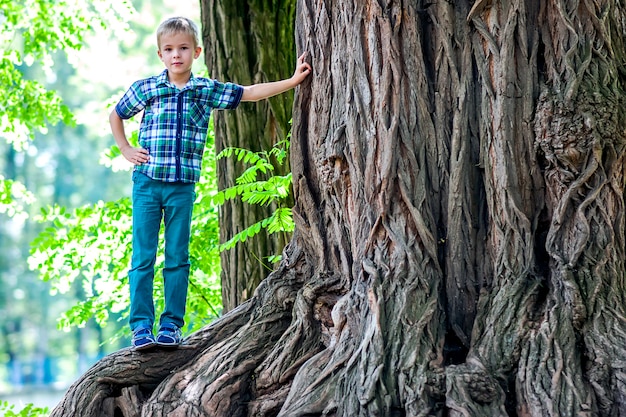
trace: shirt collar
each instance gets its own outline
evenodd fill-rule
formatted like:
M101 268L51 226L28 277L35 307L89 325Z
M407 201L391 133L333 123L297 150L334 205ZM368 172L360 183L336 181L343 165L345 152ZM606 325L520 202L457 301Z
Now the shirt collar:
M168 75L168 71L169 70L165 69L157 76L157 86L164 85L170 86L172 87L174 85L169 82ZM193 88L197 86L197 80L191 72L190 77L190 78L187 84L184 89L191 88Z

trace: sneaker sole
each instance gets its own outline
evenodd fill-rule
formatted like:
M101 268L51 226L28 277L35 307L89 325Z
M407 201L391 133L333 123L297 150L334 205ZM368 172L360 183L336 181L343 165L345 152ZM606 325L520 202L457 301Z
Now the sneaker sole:
M150 342L152 343L148 343L138 346L133 346L133 349L137 351L142 351L150 349L157 346L157 343L155 342Z
M180 345L180 343L170 343L156 342L156 345L160 347L171 349L174 349L179 347Z

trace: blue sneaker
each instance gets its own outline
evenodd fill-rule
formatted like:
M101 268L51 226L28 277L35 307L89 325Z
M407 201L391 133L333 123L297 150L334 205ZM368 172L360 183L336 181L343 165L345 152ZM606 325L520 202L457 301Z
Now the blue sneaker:
M157 345L157 343L154 336L153 336L151 328L147 327L138 327L133 333L132 341L132 345L135 350L145 350L150 348Z
M160 326L159 331L157 335L156 342L159 346L166 347L177 347L181 342L182 336L180 328L173 324L169 323L165 323Z

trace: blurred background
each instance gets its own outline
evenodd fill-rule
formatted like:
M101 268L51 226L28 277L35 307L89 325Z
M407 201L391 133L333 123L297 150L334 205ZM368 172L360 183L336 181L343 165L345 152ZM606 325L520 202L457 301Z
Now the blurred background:
M40 278L38 271L30 269L28 260L32 242L45 226L30 220L45 206L56 204L72 209L101 201L111 201L130 195L131 182L129 168L114 170L101 164L101 153L114 143L107 124L113 98L118 96L135 80L159 73L164 68L156 53L156 27L165 17L183 15L191 18L200 26L199 2L192 0L131 0L135 12L129 14L127 28L94 28L80 51L54 55L54 66L47 68L41 65L24 65L19 68L26 78L39 80L49 89L57 91L75 116L78 125L71 127L60 124L50 127L46 134L37 133L35 139L19 152L5 140L0 140L0 175L22 182L36 197L36 202L26 207L24 213L12 216L0 212L0 400L15 404L18 410L26 403L53 408L73 381L103 356L130 344L126 337L115 337L128 324L113 312L104 328L91 319L81 328L59 329L58 320L61 314L84 297L86 289L78 282L64 292L54 290L51 285ZM194 65L194 73L207 71L200 57Z

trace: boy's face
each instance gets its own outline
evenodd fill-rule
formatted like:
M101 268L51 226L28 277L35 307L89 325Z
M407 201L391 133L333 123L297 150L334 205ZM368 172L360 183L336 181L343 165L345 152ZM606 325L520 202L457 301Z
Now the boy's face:
M201 51L201 47L195 45L193 36L183 33L173 33L169 34L162 34L158 54L161 60L165 65L169 73L175 75L183 75L191 72L193 60L199 57Z

